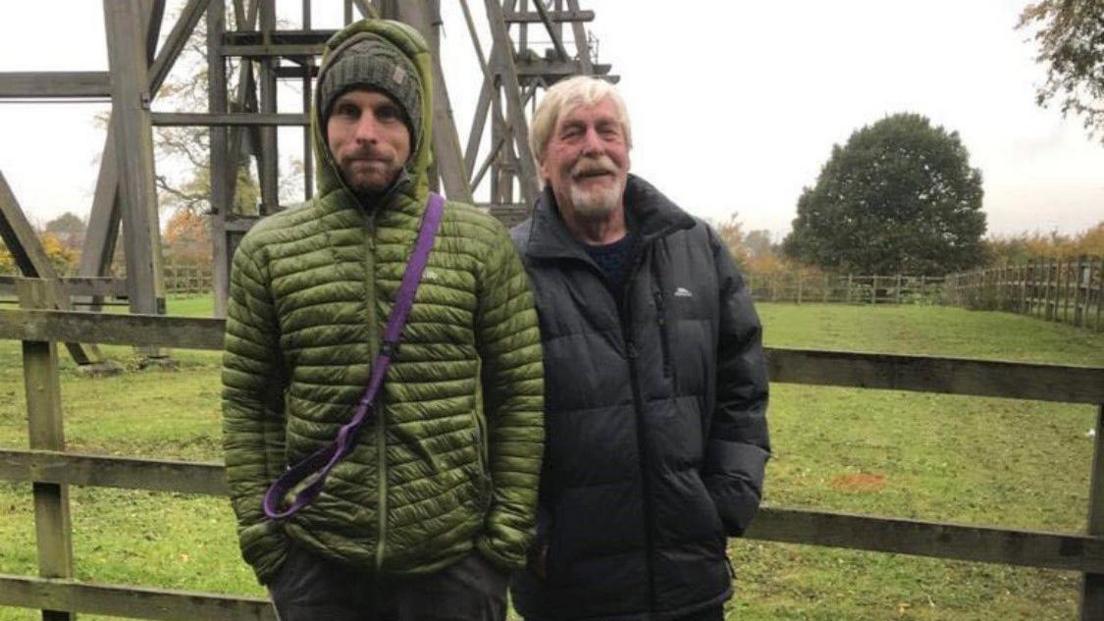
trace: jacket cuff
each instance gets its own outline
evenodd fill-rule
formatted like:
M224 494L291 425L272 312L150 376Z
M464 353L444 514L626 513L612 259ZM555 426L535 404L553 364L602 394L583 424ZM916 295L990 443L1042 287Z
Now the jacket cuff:
M240 546L243 559L252 567L260 584L267 585L276 576L286 559L290 542L283 530L277 523L267 520L260 523L242 529L239 535Z
M476 541L476 548L478 552L494 566L505 573L510 573L522 569L526 563L526 557L501 553L497 550L494 542L488 536L480 536Z

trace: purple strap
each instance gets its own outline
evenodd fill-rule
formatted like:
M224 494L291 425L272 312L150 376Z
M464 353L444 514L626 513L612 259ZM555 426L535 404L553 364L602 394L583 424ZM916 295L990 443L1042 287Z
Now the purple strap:
M268 489L263 500L264 513L269 519L278 520L291 516L314 500L321 492L328 474L354 447L358 432L374 411L374 402L395 353L424 269L443 213L444 199L438 194L430 193L416 243L409 260L385 330L379 352L374 362L369 383L359 402L352 420L340 428L336 440L285 471ZM314 479L297 493L290 507L281 512L279 508L285 496L309 479Z

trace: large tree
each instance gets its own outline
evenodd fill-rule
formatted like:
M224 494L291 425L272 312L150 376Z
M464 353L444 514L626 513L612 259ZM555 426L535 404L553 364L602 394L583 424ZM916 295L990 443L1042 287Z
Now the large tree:
M787 256L824 268L870 274L898 273L939 275L971 267L984 261L984 251L981 239L987 224L981 208L983 194L980 170L970 167L968 153L957 133L934 127L923 115L904 113L890 116L854 132L844 146L834 145L830 159L824 166L814 187L805 189L799 199L792 231L783 243Z
M1063 114L1075 113L1082 116L1087 129L1104 138L1104 4L1099 0L1041 0L1028 5L1021 15L1018 28L1034 29L1034 37L1039 49L1037 60L1048 68L1046 82L1038 89L1036 98L1039 105L1058 103Z

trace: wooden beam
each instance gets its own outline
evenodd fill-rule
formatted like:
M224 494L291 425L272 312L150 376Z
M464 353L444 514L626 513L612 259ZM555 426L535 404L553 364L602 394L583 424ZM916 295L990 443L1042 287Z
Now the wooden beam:
M146 35L145 39L146 63L148 65L153 63L162 26L165 9L166 0L148 0L143 7L146 28L145 31Z
M214 316L225 318L229 286L229 271L230 261L224 224L233 204L233 181L237 173L239 139L238 134L217 125L209 130L210 155L209 166L210 189L209 200L213 266L212 284L214 301ZM210 114L222 115L228 112L228 93L226 59L218 53L225 27L225 0L212 0L208 7L206 21L207 30L208 84L208 109ZM244 7L239 1L235 1L235 13L239 22L245 22L248 18ZM243 78L249 63L243 63L241 71ZM229 152L232 144L234 153Z
M219 114L197 113L151 113L152 124L156 126L207 126L211 127L250 126L310 126L310 121L306 114L294 113L235 113Z
M116 315L61 311L0 310L0 339L52 341L71 340L84 340L108 344L170 347L188 349L222 350L224 320L136 314Z
M57 278L52 265L34 230L20 206L4 175L0 171L0 238L14 258L17 269L24 275L30 277Z
M499 5L498 0L485 0L487 15L494 41L495 57L493 61L500 77L507 105L508 117L514 140L519 168L517 175L525 202L530 203L534 202L539 194L536 167L528 142L528 126L521 100L521 88L514 60L514 52L503 16L503 7Z
M188 39L194 31L196 26L206 10L210 0L189 0L182 10L178 19L160 51L152 61L149 67L148 86L151 97L157 93L175 62L186 45Z
M931 357L844 352L827 352L772 348L767 350L771 377L774 382L927 392L1073 403L1098 404L1104 402L1104 368ZM81 337L103 343L128 344L132 338L140 345L158 345L183 348L221 350L223 325L220 320L134 315L100 315L63 311L27 311L1 310L0 315L0 339L69 341Z
M269 58L284 57L293 59L298 58L320 56L324 48L324 44L283 44L276 43L267 45L225 45L220 48L221 55L227 57L260 58Z
M103 456L40 450L0 450L0 480L105 487L223 496L228 494L223 463L214 462L195 462Z
M404 2L399 4L399 18L417 29L429 43L431 53L433 106L432 132L434 163L444 187L444 193L449 199L469 203L472 199L472 194L465 171L465 166L447 87L440 60L439 38L425 2Z
M286 65L280 66L275 69L275 74L278 79L292 79L301 80L305 77L315 78L318 74L319 66L309 63L313 62L313 57L302 58L303 64L295 65Z
M16 262L16 266L24 276L44 279L56 283L58 277L42 245L22 210L2 173L0 173L0 239L8 248ZM102 361L103 357L95 346L84 347L75 340L65 344L74 361L79 365L87 365ZM69 298L61 295L52 285L42 293L49 297L49 308L72 309Z
M0 72L0 99L5 98L108 98L111 94L111 81L109 72L99 72L85 71L83 72Z
M272 605L267 599L238 597L215 594L126 586L85 583L0 574L0 605L43 609L54 608L100 615L168 621L277 621Z
M487 117L491 107L491 97L495 94L494 79L484 54L467 0L461 0L461 6L483 80L464 154L465 170L469 180L469 187L474 188L478 186L478 181L472 181L479 148L482 140ZM492 45L492 57L495 52Z
M106 137L101 159L88 226L79 261L78 274L84 277L96 277L106 275L109 271L116 248L121 218L115 132L117 124L116 115L112 113L108 123Z
M126 279L106 277L64 277L59 279L64 296L126 297ZM21 278L8 275L0 275L0 293L12 295L16 293L16 281Z
M575 40L577 57L580 63L583 73L587 75L594 75L594 70L590 54L590 48L585 28L582 21L576 20L572 24L573 35ZM568 9L574 12L580 12L579 7L578 0L567 0Z
M1099 537L949 524L839 513L763 507L745 535L749 539L805 544L959 560L1062 570L1104 572L1104 538Z
M541 21L545 27L546 31L551 39L554 47L561 60L567 62L571 60L561 39L561 28L554 25L549 12L541 1L538 0L535 4ZM555 23L562 26L562 20L556 20Z
M517 72L520 79L542 78L549 84L561 79L573 76L579 73L579 66L573 61L552 61L541 59L522 59L517 62ZM592 65L592 75L601 76L608 75L612 68L610 64Z
M116 246L121 216L115 130L118 125L117 114L113 111L109 120L87 231L82 249L78 274L87 277L102 276L108 272ZM159 90L191 33L210 0L189 0L160 52L147 71L147 88L151 97Z
M329 29L305 30L288 29L272 30L269 38L273 44L315 45L320 46L324 45L339 30ZM264 43L263 33L256 30L244 30L239 26L238 30L223 33L220 43L224 46L259 45Z
M104 0L109 62L112 72L112 109L118 123L115 130L117 164L122 182L124 237L131 308L133 312L155 314L163 311L165 294L161 277L161 249L157 207L152 134L148 104L148 66L145 60L144 45L138 28L141 12L140 0Z
M595 11L585 10L549 11L545 9L548 21L557 22L592 22L595 18ZM507 23L538 23L544 21L541 13L527 12L505 11L504 18ZM538 11L544 8L542 5L538 4Z
M1100 368L936 357L807 350L769 349L768 354L770 378L775 382L842 386L982 396L1092 404L1104 403L1104 369Z
M260 211L263 216L276 212L279 208L279 179L278 136L276 127L267 125L259 127L260 139L260 152L258 166L258 173L261 197ZM259 112L266 114L277 114L278 108L277 79L274 72L279 63L279 59L275 57L262 57L260 61L258 80L260 93ZM255 0L261 4L259 15L263 44L271 44L271 33L276 29L275 0Z

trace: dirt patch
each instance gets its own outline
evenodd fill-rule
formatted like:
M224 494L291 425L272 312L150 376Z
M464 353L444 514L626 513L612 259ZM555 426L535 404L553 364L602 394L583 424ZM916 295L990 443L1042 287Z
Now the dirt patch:
M840 491L856 493L872 493L881 491L886 485L886 475L866 473L836 475L830 482L831 487Z

